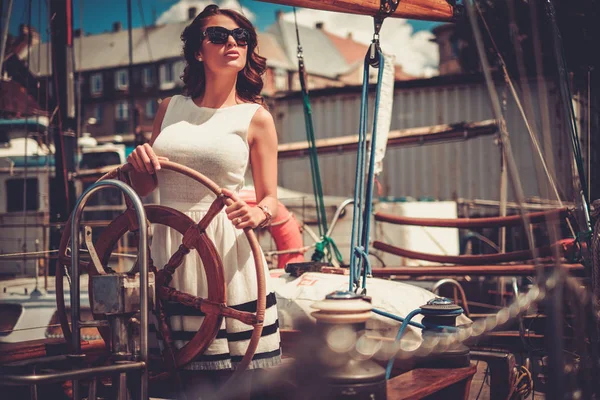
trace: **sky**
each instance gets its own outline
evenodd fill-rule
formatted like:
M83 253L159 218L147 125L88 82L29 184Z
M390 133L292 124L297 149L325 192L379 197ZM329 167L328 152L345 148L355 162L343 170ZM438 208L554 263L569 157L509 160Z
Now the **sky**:
M196 0L132 0L132 24L134 28L155 23L165 23L179 21L187 18L187 8L194 6L200 11L207 5L215 2L224 8L240 8L240 3L244 13L255 25L259 31L264 31L275 22L276 10L284 11L286 19L293 22L292 7L251 0L218 0L214 1ZM397 65L402 65L405 71L411 74L421 76L431 76L437 74L438 52L437 45L429 41L433 36L430 31L437 23L418 21L410 21L399 19L389 19L384 23L381 33L383 51L395 55ZM84 33L96 34L111 30L113 22L120 21L124 30L127 28L127 0L73 0L75 29L82 28ZM351 31L354 40L368 44L373 35L373 23L370 17L298 8L297 15L299 24L313 26L317 22L324 22L326 31L345 37ZM42 33L42 40L47 41L47 0L14 0L10 24L10 34L18 34L19 24L27 24L29 16L28 6L31 2L31 24Z

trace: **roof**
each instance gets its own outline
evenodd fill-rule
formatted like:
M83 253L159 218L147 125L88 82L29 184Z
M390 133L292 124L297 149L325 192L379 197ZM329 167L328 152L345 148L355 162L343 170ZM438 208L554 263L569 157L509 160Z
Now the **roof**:
M323 31L328 38L351 67L353 69L363 65L364 59L369 47L369 46L355 41L350 37L342 37L326 31ZM402 66L395 64L394 79L397 80L404 80L415 79L416 77L405 72L403 70Z
M129 61L128 46L128 30L119 31L74 38L75 63L77 71L87 71L128 66ZM184 22L148 27L148 41L143 28L132 29L133 57L134 64L141 64L166 59L181 57L182 51L181 46L173 46L174 39L179 40L179 36L185 26ZM51 51L51 44L42 42L40 52L36 49L30 53L31 60L30 71L39 76L48 76L52 70L48 57ZM41 55L41 62L37 55Z
M90 71L129 66L128 41L128 30L117 31L74 38L75 63L77 71ZM182 45L180 36L189 21L147 27L147 39L143 28L132 29L133 58L133 64L142 64L182 57ZM277 67L290 68L290 64L279 44L271 34L260 33L258 37L260 54L267 57L267 65ZM51 72L51 66L48 59L51 49L50 43L42 43L40 51L35 46L30 55L30 69L36 76L48 76Z
M295 64L290 61L284 51L279 44L276 37L270 33L265 32L258 34L258 50L260 55L266 58L269 66L287 69L288 70L295 70Z
M328 38L341 54L348 64L353 64L364 59L369 46L359 43L353 40L349 37L344 38L336 35L327 31L323 31Z
M324 30L300 25L298 29L305 59L306 70L309 74L334 79L355 69L358 64L361 64L368 47L351 39L338 36ZM117 32L109 32L75 38L74 43L76 71L90 71L129 66L128 44L128 30L121 30ZM132 29L133 57L133 64L143 64L183 57L180 36L189 21L179 22L148 27L146 31L142 28ZM279 18L267 31L258 33L258 45L259 53L266 58L269 67L297 70L297 41L295 24ZM30 53L30 70L34 75L47 76L51 73L51 64L47 58L50 54L51 45L43 42L38 52L37 45ZM396 71L397 79L411 79L409 75Z
M306 69L309 74L317 75L330 78L335 78L349 70L349 66L343 56L332 42L324 31L320 29L311 28L300 25L298 29L304 56ZM295 25L282 19L278 19L275 24L270 27L268 32L273 34L279 41L280 46L282 47L291 63L295 65L297 58L297 41Z

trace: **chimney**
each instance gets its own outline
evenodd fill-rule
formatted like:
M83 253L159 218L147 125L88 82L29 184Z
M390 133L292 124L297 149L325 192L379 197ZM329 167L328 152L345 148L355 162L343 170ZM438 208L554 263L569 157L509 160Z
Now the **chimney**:
M196 7L189 7L188 10L188 20L192 20L194 19L196 15L197 9Z
M319 30L323 30L324 28L324 23L322 22L318 22L315 24L315 28Z
M118 21L113 23L112 32L117 32L121 31L122 27L121 22Z
M281 21L283 17L284 12L283 11L278 9L277 11L276 9L276 19L277 21Z
M348 32L347 37L345 37L349 40L353 40L353 36L352 32Z

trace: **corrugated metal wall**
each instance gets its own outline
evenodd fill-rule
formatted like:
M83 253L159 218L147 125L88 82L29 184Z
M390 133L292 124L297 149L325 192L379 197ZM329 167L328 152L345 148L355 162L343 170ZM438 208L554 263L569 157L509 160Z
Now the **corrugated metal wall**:
M384 196L432 197L441 200L449 200L458 198L499 200L500 152L493 135L462 141L441 144L388 148L384 170L380 179ZM485 84L481 83L430 85L419 87L396 87L391 130L463 122L471 122L493 119L489 97ZM330 90L322 93L311 93L316 139L358 134L360 91L340 93ZM534 151L524 123L515 101L502 83L497 89L500 96L506 95L505 111L507 124L524 192L527 197L540 196L539 184L547 182L542 172L536 172L537 155ZM572 199L571 186L570 150L567 133L560 111L558 93L554 84L548 82L548 92L555 168L563 199ZM319 156L325 195L351 196L354 188L356 161L355 152ZM298 97L277 99L272 107L281 143L293 142L306 140L302 102ZM307 157L292 159L280 159L279 164L279 184L283 187L305 192L312 192L309 161ZM531 87L533 106L539 107L536 87ZM534 114L540 115L537 107Z

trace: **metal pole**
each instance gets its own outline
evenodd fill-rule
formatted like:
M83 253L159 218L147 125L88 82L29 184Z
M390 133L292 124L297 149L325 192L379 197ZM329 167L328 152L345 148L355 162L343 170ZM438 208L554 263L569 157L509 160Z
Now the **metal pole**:
M68 87L70 83L67 74L68 67L67 60L67 48L69 41L69 28L68 7L70 7L70 1L58 0L50 0L52 59L52 66L55 83L54 95L58 109L56 116L52 123L53 136L55 148L56 182L55 190L60 193L64 201L56 202L51 202L51 222L63 222L67 220L71 206L74 203L70 188L72 184L69 179L68 171L73 165L73 154L69 152L72 139L66 133L70 123L68 115Z
M500 141L501 153L500 155L501 159L501 166L500 189L500 196L499 215L504 218L507 214L508 174L506 160L506 156L504 153L504 144ZM503 225L500 229L499 245L501 253L506 253L506 234L507 228ZM505 296L505 278L500 276L499 281L500 304L504 306L506 305Z
M131 199L139 225L139 253L138 257L140 268L140 290L141 316L140 339L141 348L140 360L147 365L148 360L148 275L147 234L148 230L145 210L140 198L132 188L123 182L116 180L103 180L93 184L84 192L77 202L73 214L71 225L72 252L71 257L71 300L72 342L72 350L75 355L81 354L80 335L80 277L79 273L80 245L79 228L84 206L93 193L105 187L115 187L120 190ZM147 368L142 372L141 387L141 398L145 400L148 396L148 373ZM74 379L73 384L73 398L79 400L79 383Z
M134 135L134 142L136 137L136 116L135 103L133 93L133 55L132 32L132 7L131 0L127 0L127 9L128 31L128 53L129 57L128 72L128 92L129 112L128 112L130 132Z

